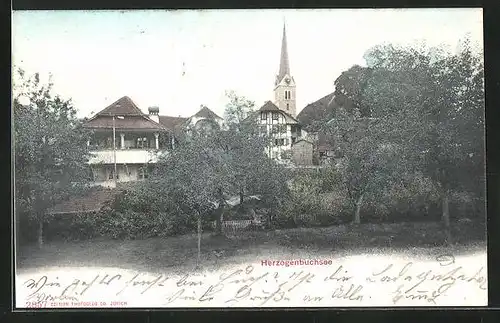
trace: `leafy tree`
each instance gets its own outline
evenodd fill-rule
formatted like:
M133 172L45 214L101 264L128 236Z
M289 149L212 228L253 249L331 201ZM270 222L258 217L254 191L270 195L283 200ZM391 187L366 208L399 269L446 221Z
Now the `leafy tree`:
M254 109L255 107L255 103L245 97L239 96L233 91L227 91L226 96L229 101L226 106L225 110L224 115L225 122L227 127L231 129L240 129L245 126L248 128L253 126L255 120L248 118L255 113Z
M359 199L363 191L358 188L370 187L368 179L383 178L382 174L392 174L391 181L398 181L397 177L421 173L435 182L439 188L442 205L442 217L447 235L447 241L451 240L449 228L449 197L451 189L469 189L483 193L484 163L484 120L483 115L484 99L483 66L481 54L474 52L469 40L465 39L459 52L455 54L447 53L443 48L428 48L424 45L401 47L390 45L375 46L365 54L369 72L362 74L362 68L354 67L350 73L341 75L336 83L340 92L354 102L354 109L343 108L345 116L329 124L337 126L337 134L341 134L339 142L345 156L343 163L345 170L344 174L351 174L356 178L344 181L357 187L353 196ZM372 159L379 147L390 147L389 151L396 151L392 165L388 168L387 159ZM369 111L371 118L360 118L362 110ZM351 133L347 138L344 133Z
M370 107L366 105L362 105L363 94L371 74L371 68L354 65L346 71L341 74L335 81L335 89L334 94L336 103L348 112L353 112L354 110L358 110L362 117L370 117Z
M451 241L449 206L450 193L452 189L471 189L480 192L485 191L477 181L475 186L473 178L484 179L484 90L483 75L484 71L481 54L473 51L469 40L465 39L459 52L455 54L450 54L439 48L428 49L424 46L419 47L401 48L390 46L379 46L366 53L372 63L373 73L364 95L365 104L375 107L378 114L393 130L387 133L391 141L401 147L400 162L406 164L406 168L419 170L436 182L440 191L442 207L442 217L447 236L447 241Z
M20 68L15 75L15 82L13 92L13 121L15 164L15 181L16 213L18 217L26 216L31 220L38 222L38 241L40 248L43 243L43 226L47 209L62 199L83 189L90 178L87 163L89 155L87 144L89 136L76 116L76 111L71 102L63 99L52 91L52 83L42 84L39 75L28 76Z
M151 178L150 183L162 188L162 194L175 202L188 213L194 214L198 224L198 264L200 258L202 227L203 218L216 209L216 234L222 234L222 219L228 198L239 194L242 200L245 195L256 194L263 195L266 200L271 200L270 195L279 193L279 191L269 192L279 186L275 183L269 183L269 178L278 181L284 185L281 178L267 176L269 169L274 169L279 166L271 165L272 161L265 155L266 138L259 135L257 130L255 116L250 113L246 119L233 118L233 112L238 115L243 109L236 105L240 102L250 102L241 98L231 97L227 115L227 129L218 129L207 133L193 129L178 148L161 158L155 173Z
M357 224L361 222L360 214L362 206L367 194L377 194L384 185L386 185L398 175L398 164L397 159L398 149L389 143L384 137L388 126L379 120L361 119L358 112L350 113L339 109L337 117L325 125L325 130L333 134L336 138L335 142L337 147L342 153L343 158L340 162L332 166L338 170L338 180L346 191L353 209L353 223Z

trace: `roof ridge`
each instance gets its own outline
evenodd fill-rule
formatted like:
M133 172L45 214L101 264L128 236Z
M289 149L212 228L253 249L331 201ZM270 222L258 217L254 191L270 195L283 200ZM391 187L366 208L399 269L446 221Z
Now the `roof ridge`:
M120 102L126 101L127 104L128 102L128 106L137 112L137 114L133 113L127 115L146 116L147 116L137 105L131 98L127 96L123 96L117 100L107 106L95 114L95 115L88 119L89 122L99 116L106 116L119 115L116 113L112 114L111 112L106 113L106 111L116 107Z

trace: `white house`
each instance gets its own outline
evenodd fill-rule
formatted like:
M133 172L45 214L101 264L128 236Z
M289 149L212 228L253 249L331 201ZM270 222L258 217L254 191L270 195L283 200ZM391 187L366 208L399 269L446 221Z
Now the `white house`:
M157 162L160 155L166 153L176 147L180 133L192 127L204 127L208 125L222 125L222 119L206 107L202 107L199 112L188 118L182 117L160 116L158 107L150 107L147 114L143 113L131 99L125 96L121 98L96 114L84 123L85 128L92 130L92 139L88 142L92 155L89 161L92 171L95 184L107 187L116 187L118 183L140 180L146 178Z
M299 140L305 133L296 119L287 113L281 110L272 102L268 101L259 110L259 116L260 132L269 136L269 143L265 153L270 157L278 160L291 158L291 151L292 144Z

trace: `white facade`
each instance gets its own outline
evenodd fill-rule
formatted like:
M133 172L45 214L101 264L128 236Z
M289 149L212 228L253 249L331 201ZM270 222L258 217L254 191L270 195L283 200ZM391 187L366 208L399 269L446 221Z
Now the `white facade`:
M116 187L117 184L128 182L141 180L148 177L150 171L146 165L132 164L123 164L117 165L116 169L117 173L116 180L114 177L114 165L104 165L93 165L91 166L94 177L94 185L97 185L107 187Z
M281 159L289 159L291 151L292 144L300 138L305 135L305 133L298 124L297 121L281 111L275 110L268 111L260 111L259 122L261 129L261 133L264 133L268 135L270 140L269 144L266 150L266 154L271 158L280 160Z
M91 151L91 157L88 163L92 165L101 164L113 164L115 161L115 155L116 157L116 164L136 164L155 163L158 161L158 157L162 152L158 150L136 149L115 149L117 150L109 149L99 150Z

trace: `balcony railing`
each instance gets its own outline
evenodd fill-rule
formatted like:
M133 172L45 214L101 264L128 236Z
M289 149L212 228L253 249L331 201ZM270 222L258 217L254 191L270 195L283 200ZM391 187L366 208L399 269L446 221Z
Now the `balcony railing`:
M155 150L147 149L127 149L121 150L117 149L116 152L116 164L135 164L156 163L160 154L164 153L164 151ZM97 164L101 163L106 164L112 164L115 162L114 157L114 150L101 150L91 151L92 156L89 161L89 164Z

